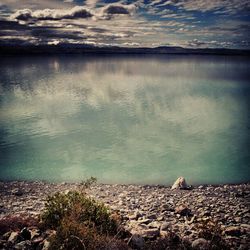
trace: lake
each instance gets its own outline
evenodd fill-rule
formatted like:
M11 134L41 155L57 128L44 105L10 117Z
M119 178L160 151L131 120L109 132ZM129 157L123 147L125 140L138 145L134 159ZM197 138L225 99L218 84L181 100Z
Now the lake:
M245 182L250 180L249 134L250 124L249 108L250 96L250 59L246 57L173 55L143 56L85 56L69 55L67 56L38 56L2 57L0 67L0 180L11 180L81 181L91 176L97 177L99 182L108 183L159 184L171 184L178 176L184 176L189 184L210 183L208 184Z

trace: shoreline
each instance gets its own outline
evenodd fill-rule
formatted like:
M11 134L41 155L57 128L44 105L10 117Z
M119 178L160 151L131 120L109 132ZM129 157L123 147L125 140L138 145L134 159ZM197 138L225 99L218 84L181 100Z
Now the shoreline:
M171 190L171 186L155 185L135 185L113 184L95 184L85 191L88 195L108 206L112 212L119 212L123 219L124 228L134 235L141 235L144 239L157 237L165 233L170 229L182 238L188 238L191 242L198 238L197 225L202 222L214 221L221 227L225 239L238 248L246 249L250 244L250 182L239 184L203 185L198 185L189 190ZM42 212L47 196L57 192L67 192L71 190L79 190L81 183L51 183L39 181L0 181L0 219L10 215L20 215L24 214L34 216L38 216Z
M30 179L1 179L0 177L0 183L29 183L31 184L36 183L52 185L80 185L81 182L85 180L86 179L80 180L74 180L70 181L60 180L55 180L35 179L36 180ZM177 178L177 176L175 180L174 178L172 183L163 183L165 184L159 183L130 183L117 183L103 182L99 182L97 178L97 185L106 185L133 186L145 186L166 187L171 187L173 183ZM218 182L212 183L207 182L205 183L199 182L195 182L190 185L191 187L195 188L202 185L203 186L212 186L217 187L227 185L233 186L236 185L250 185L250 179L249 181L245 181L227 182L222 182L216 183Z

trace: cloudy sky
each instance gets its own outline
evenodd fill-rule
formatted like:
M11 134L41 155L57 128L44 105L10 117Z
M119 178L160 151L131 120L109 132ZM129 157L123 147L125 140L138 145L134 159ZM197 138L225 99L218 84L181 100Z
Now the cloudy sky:
M51 44L66 43L104 45L114 45L134 47L146 46L151 47L164 45L171 46L179 46L195 48L216 47L250 49L250 0L244 0L124 0L15 0L0 0L0 42L23 44L29 43L40 44Z

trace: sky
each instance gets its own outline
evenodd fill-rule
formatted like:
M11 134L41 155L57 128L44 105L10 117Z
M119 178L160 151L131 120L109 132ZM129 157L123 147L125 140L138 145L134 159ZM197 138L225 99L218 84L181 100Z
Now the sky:
M11 44L46 44L51 45L62 44L87 44L101 46L146 47L169 46L180 46L188 48L225 48L250 49L250 0L244 0L123 0L15 0L0 0L0 42Z

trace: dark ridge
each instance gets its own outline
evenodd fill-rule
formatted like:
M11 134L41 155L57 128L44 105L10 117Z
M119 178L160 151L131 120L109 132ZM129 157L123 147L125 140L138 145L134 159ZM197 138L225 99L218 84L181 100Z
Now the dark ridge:
M16 40L7 41L8 43L0 41L0 55L15 55L38 54L191 54L220 55L233 55L250 56L250 50L231 49L221 48L203 48L197 49L178 47L163 46L159 47L151 48L147 47L133 48L113 46L100 47L91 45L79 44L69 44L47 45L40 45L22 44L16 45Z

